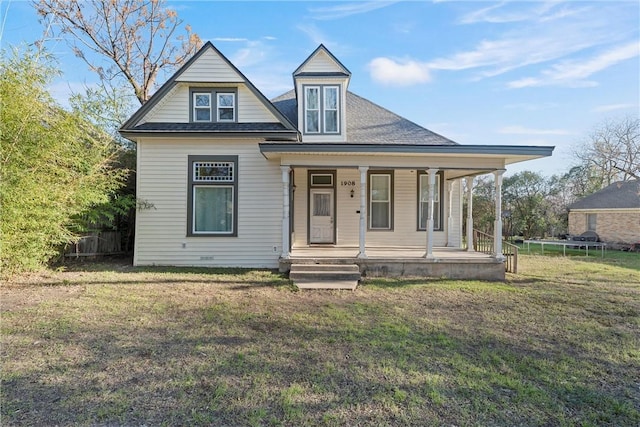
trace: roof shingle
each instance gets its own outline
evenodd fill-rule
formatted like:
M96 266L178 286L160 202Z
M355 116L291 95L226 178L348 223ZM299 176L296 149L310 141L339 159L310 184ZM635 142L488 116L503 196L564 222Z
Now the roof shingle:
M619 209L640 208L640 180L632 180L628 181L622 181L614 183L570 205L568 209Z
M346 98L347 143L416 145L458 145L456 142L437 134L374 103L353 93L348 91ZM297 108L295 96L295 92L292 90L271 100L275 107L297 127Z

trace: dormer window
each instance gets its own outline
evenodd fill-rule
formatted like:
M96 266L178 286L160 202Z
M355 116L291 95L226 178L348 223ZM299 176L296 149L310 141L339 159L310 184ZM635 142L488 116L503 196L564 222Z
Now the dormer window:
M217 117L218 121L235 121L235 93L217 93L217 110L218 112Z
M191 117L191 121L196 122L237 122L237 105L236 103L237 93L235 89L225 88L216 89L204 88L191 88L191 95L192 108Z
M339 115L339 86L305 86L304 89L304 129L306 134L336 134L340 132Z
M193 112L193 121L202 122L211 122L211 93L194 93L193 96L194 111Z

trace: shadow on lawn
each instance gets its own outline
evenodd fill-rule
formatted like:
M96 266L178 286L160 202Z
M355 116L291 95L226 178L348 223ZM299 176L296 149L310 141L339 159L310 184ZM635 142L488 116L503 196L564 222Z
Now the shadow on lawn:
M640 422L640 414L622 395L637 395L637 390L605 387L590 378L590 370L567 369L585 363L585 354L563 348L562 343L552 351L510 344L486 333L458 336L444 327L421 328L418 323L381 321L375 313L361 313L362 327L345 322L295 322L276 313L247 315L246 311L214 311L205 307L170 316L165 327L139 327L134 320L121 322L121 327L79 324L46 339L35 330L26 333L30 341L40 343L42 353L49 354L45 364L24 373L4 373L2 416L5 422L12 425L79 424L124 425L264 425L355 424L400 425L447 424L480 425L547 425L588 422L628 425ZM599 372L617 373L622 367L604 358L589 360Z

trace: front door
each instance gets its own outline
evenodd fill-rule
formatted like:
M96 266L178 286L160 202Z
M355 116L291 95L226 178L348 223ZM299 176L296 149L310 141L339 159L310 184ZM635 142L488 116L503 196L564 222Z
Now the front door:
M310 189L310 243L334 243L334 188L325 188L323 189Z

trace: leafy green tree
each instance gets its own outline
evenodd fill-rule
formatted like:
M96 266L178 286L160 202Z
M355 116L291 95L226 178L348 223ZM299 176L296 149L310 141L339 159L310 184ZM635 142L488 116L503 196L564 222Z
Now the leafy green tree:
M57 71L46 54L14 49L9 55L3 54L0 63L0 98L3 104L0 110L0 193L1 199L0 220L0 266L3 276L39 268L58 252L60 246L72 240L78 228L74 226L74 219L93 206L108 201L110 197L122 184L127 171L113 169L113 163L119 148L108 133L95 126L76 112L67 112L54 102L46 88Z
M536 236L544 236L552 226L553 220L551 205L548 199L550 193L549 182L542 174L529 171L524 171L511 176L505 177L503 181L503 210L510 212L510 219L515 233L522 234L526 239Z
M122 149L117 151L114 167L129 171L125 184L115 193L111 195L108 202L97 205L86 211L77 219L79 226L93 232L101 231L106 229L120 231L122 235L122 247L125 252L133 249L134 232L135 226L136 200L135 183L136 153L135 144L120 136L118 129L132 112L136 103L135 98L129 89L125 86L117 87L102 84L96 88L90 87L82 94L75 94L70 98L71 109L98 127L108 132L114 140Z
M491 234L493 229L495 217L495 205L494 201L495 195L495 189L492 178L488 176L479 176L474 179L473 190L473 204L472 208L473 222L474 229L479 230L487 234ZM468 204L465 196L464 201L464 226L463 230L466 230L466 225ZM466 188L466 180L465 185Z

